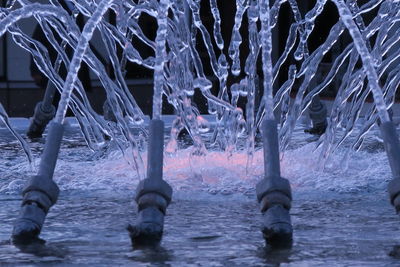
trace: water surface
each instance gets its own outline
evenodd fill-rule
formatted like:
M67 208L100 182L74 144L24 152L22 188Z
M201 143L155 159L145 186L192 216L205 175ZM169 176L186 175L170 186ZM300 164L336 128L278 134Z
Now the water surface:
M260 216L253 189L262 174L262 151L257 151L250 169L246 167L247 158L239 152L227 159L218 151L211 152L206 158L190 156L190 149L184 149L173 155L167 155L164 170L165 179L174 187L174 198L167 212L164 237L159 248L132 250L126 226L135 221L136 209L134 201L134 190L138 181L135 171L116 152L108 157L90 152L73 124L64 139L56 172L55 179L62 189L58 203L49 211L41 236L47 243L19 249L9 243L13 223L18 213L21 201L20 192L27 178L34 173L28 164L18 144L7 134L5 129L0 129L0 203L0 266L276 266L280 263L285 266L399 266L400 261L393 252L400 243L400 220L389 203L386 188L387 183L391 177L383 147L376 132L372 132L361 151L350 155L343 165L343 158L347 151L344 147L334 155L323 172L318 166L318 152L313 144L306 143L301 124L297 129L291 147L282 160L282 174L291 181L294 197L291 213L294 229L294 242L292 250L272 251L266 247L259 229ZM38 156L42 149L43 141L31 143L34 156ZM26 125L16 129L23 134ZM182 148L187 147L182 140Z

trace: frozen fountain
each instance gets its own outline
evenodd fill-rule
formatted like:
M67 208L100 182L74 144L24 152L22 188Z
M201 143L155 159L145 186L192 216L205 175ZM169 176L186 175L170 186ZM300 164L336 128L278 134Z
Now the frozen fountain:
M13 0L0 10L0 36L9 31L18 45L31 53L36 63L49 80L44 100L37 105L28 135L41 135L52 116L37 175L30 178L24 190L21 212L15 224L12 236L15 243L29 243L38 238L50 207L56 203L60 191L53 178L64 129L65 116L68 106L73 110L89 148L99 151L109 139L114 141L132 164L141 180L137 188L136 199L138 206L137 223L128 227L133 245L158 243L162 236L166 211L172 197L172 188L163 178L164 124L161 116L164 94L175 109L177 117L173 124L168 148L173 148L180 131L185 128L193 142L192 155L207 155L202 132L207 127L194 102L193 95L197 89L207 101L208 112L216 118L211 140L231 156L238 150L239 139L245 137L245 148L250 164L255 152L255 140L260 131L262 135L264 166L264 174L255 189L262 215L262 232L267 243L273 247L291 247L293 230L289 212L293 201L290 182L281 176L280 160L288 146L297 121L323 90L335 80L340 84L328 116L326 132L315 142L321 149L321 166L356 129L355 124L361 121L361 109L367 109L362 118L363 122L350 147L357 151L365 135L378 119L393 178L389 185L390 200L396 210L400 210L400 144L394 125L388 113L395 100L395 94L400 82L399 68L393 64L398 60L400 1L373 0L361 5L353 0L332 0L341 18L331 27L327 37L312 51L308 46L309 39L324 9L332 1L320 0L307 12L301 12L297 0L275 1L238 0L228 48L221 29L223 3L212 0L208 2L214 24L207 28L202 16L204 0L117 1L113 0L91 1L69 1L70 14L55 0L47 4L32 3L26 0ZM124 78L127 60L154 70L153 114L147 127L144 122L144 115L129 90ZM92 109L77 73L82 62L86 62L97 76L105 90L115 122L107 121ZM53 47L59 54L54 64L50 61L45 47L18 29L18 20L34 16ZM280 10L286 5L293 15L284 49L281 51L272 44L281 19ZM102 64L89 47L89 43L95 30L100 32L115 78L111 78ZM154 17L158 26L155 40L148 39L138 22L143 13ZM323 78L319 73L322 60L335 49L338 42L346 39L345 34L349 35L344 49L336 54L328 73ZM147 169L146 173L136 133L132 126L148 132ZM133 36L154 50L155 57L142 58L140 48L132 45ZM81 32L74 19L79 12L89 19ZM50 103L56 89L62 94L56 113ZM118 14L115 25L108 23L104 16L108 11ZM364 24L363 15L375 9L376 14L368 25ZM69 69L66 78L59 76L58 69L62 63ZM13 130L29 156L29 147L21 137ZM374 105L369 108L364 105L371 92ZM64 49L67 45L74 48L73 57L69 56ZM314 113L313 118L324 121L324 117ZM0 117L7 122L7 115L1 111ZM245 107L240 105L239 98L246 101ZM200 52L201 48L205 51L207 61ZM119 56L116 47L124 50ZM54 37L54 33L58 34L61 41ZM204 70L211 67L210 74Z

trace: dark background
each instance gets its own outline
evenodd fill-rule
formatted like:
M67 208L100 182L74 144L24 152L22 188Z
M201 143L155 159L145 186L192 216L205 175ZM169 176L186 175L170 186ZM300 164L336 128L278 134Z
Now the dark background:
M28 79L22 80L9 79L8 68L20 68L19 62L10 62L10 54L19 53L21 49L9 49L10 43L5 35L0 40L0 101L10 116L27 117L32 115L35 104L43 98L44 89L40 88ZM126 78L132 93L145 114L151 114L152 98L152 71L130 62L127 66L128 71ZM329 1L322 14L318 17L315 28L309 39L308 45L310 53L325 41L330 29L338 20L338 14L333 3ZM288 3L284 3L280 10L278 26L273 31L273 60L277 60L278 55L284 50L290 25L294 22L293 16ZM236 8L235 1L218 0L222 22L221 27L225 45L224 52L230 64L231 62L228 52L232 29L234 24L234 17ZM346 32L330 52L326 55L318 71L321 80L329 70L334 59L351 40ZM105 99L105 93L96 80L92 80L90 88L87 93L92 105L97 112L102 113L102 106ZM157 26L156 20L149 16L142 16L139 22L146 36L154 40ZM242 38L241 53L242 70L244 65L248 52L247 22L245 13L241 29ZM202 1L201 15L203 22L212 36L213 18L207 1ZM213 76L207 53L202 42L198 42L197 48L202 58L206 75ZM294 64L300 67L300 63L294 61L293 56L284 64L278 80L275 85L275 89L286 81L289 65ZM194 100L202 113L207 113L206 100L196 89ZM334 81L329 87L325 89L321 96L327 98L334 97L340 81ZM154 52L146 46L141 45L139 39L134 39L132 44L136 47L144 47L140 51L142 57L154 56ZM315 0L310 1L298 1L300 10L304 14L315 5ZM173 114L173 109L164 98L164 113ZM228 86L244 77L243 73L238 77L229 76ZM374 14L370 13L364 19L368 25ZM258 63L259 75L262 80L261 63L260 59ZM115 22L115 17L111 12L109 19L111 23ZM240 99L239 105L245 107L245 99ZM217 94L218 83L213 87L213 93ZM219 52L215 44L214 45L217 56ZM199 31L197 39L201 40ZM260 92L257 97L262 97Z

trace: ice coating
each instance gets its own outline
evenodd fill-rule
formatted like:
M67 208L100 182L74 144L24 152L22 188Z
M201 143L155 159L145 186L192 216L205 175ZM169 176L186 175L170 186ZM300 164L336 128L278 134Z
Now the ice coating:
M81 37L78 42L73 58L72 58L68 73L62 92L61 98L57 112L55 118L55 122L62 124L68 107L68 103L70 99L70 96L74 87L74 83L76 80L79 69L90 40L91 39L96 28L102 17L111 5L113 1L111 0L103 0L99 5L93 15L86 24L82 32Z
M332 108L328 116L329 128L320 142L325 159L355 134L351 147L357 150L379 116L383 122L388 120L387 110L393 103L400 80L399 67L394 65L400 56L398 35L400 31L396 26L400 9L398 1L375 0L359 6L356 1L335 1L341 18L333 24L327 37L314 50L307 45L315 31L316 24L329 2L325 0L318 1L306 11L300 8L300 1L270 1L238 0L234 2L233 24L231 29L225 29L221 17L225 7L215 0L133 1L70 1L71 15L55 0L46 5L34 3L26 0L7 1L6 7L0 9L0 36L7 32L11 34L16 44L31 53L40 70L51 80L63 95L56 119L61 122L68 104L75 113L87 144L93 151L102 150L109 136L124 153L125 157L140 174L144 164L137 140L146 135L143 113L130 92L125 80L127 62L133 62L154 71L153 118L161 118L162 94L174 108L178 119L172 126L169 145L170 151L175 151L179 133L185 128L193 142L193 154L208 154L205 143L211 142L231 156L245 148L250 165L255 152L255 140L263 117L273 118L273 112L279 110L281 151L287 150L295 127L302 114L306 112L313 98L330 85L340 80ZM87 63L101 82L117 123L109 123L96 113L91 106L76 73L82 61ZM58 53L57 64L52 65L45 47L22 31L16 22L32 16L38 21L50 43ZM87 45L95 28L100 32L115 79L109 76L105 67ZM280 11L285 8L291 12L293 23L289 25L285 45L279 51L273 44L273 30L280 26L282 16ZM318 81L325 56L333 51L346 33L348 28L352 38L333 60L326 75ZM158 30L154 41L146 35L138 22L143 13L157 19ZM206 100L209 113L213 115L212 123L201 117L193 97L197 89ZM141 47L132 45L132 38L137 38L141 43L154 51L155 57L143 58L140 53ZM81 33L75 19L78 13L90 18ZM58 66L62 63L70 70L65 82L58 73ZM110 24L103 15L108 10L117 14L115 25ZM369 93L373 92L375 105L368 108L364 105ZM212 18L210 23L203 17L204 5L206 1ZM366 21L364 15L372 12L377 13L370 22ZM65 51L67 46L74 48L74 56L69 56ZM118 55L115 47L120 47L124 53ZM257 62L261 57L264 63L261 69ZM53 31L61 37L61 42L56 40ZM211 68L211 74L205 71L207 63ZM360 58L363 62L363 69L357 63ZM244 137L246 141L244 146L239 140ZM277 56L274 60L271 56L272 52ZM361 127L354 127L358 123L362 123ZM132 127L139 129L133 133Z
M167 27L167 20L169 0L161 0L159 6L157 19L158 25L156 41L156 59L154 69L154 85L153 108L153 119L161 119L162 105L162 97L164 82L164 66L166 59L166 49Z

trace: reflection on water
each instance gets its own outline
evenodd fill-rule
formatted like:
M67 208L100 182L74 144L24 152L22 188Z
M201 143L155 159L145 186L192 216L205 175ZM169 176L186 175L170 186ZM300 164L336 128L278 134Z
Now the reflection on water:
M47 243L17 248L9 243L12 225L19 211L21 187L32 172L19 148L18 144L4 139L0 141L0 208L0 265L34 266L59 265L92 266L198 266L276 266L281 263L286 266L398 266L400 231L399 219L390 205L385 190L390 173L386 158L378 139L371 137L360 152L351 155L345 168L338 168L347 149L340 150L323 171L317 167L318 153L313 145L304 142L304 135L300 127L294 136L292 149L286 152L282 162L282 174L292 182L294 196L293 207L291 211L294 229L294 244L291 250L274 251L265 246L260 229L260 216L254 193L254 186L262 172L262 156L256 153L251 170L246 170L246 159L236 152L228 161L215 151L206 158L190 158L190 150L184 150L174 156L166 156L165 177L174 188L174 198L167 212L164 237L160 247L132 250L126 226L135 220L136 208L133 195L137 182L134 171L117 154L95 158L85 145L82 138L74 132L69 132L63 143L55 177L62 190L58 203L50 210L41 236ZM40 154L43 144L39 142L31 145L36 156Z
M295 235L293 250L271 250L265 246L259 229L260 219L255 201L245 199L229 201L210 196L210 200L205 199L196 201L177 199L170 206L166 217L165 234L160 247L133 250L125 226L134 220L136 210L129 192L119 192L120 196L107 197L103 194L81 194L63 194L59 202L51 211L45 225L42 237L47 240L46 244L18 249L11 245L8 240L20 200L2 200L0 218L4 226L0 231L0 263L31 263L38 264L55 263L77 265L107 266L123 265L146 266L150 263L160 266L273 266L283 262L289 266L317 266L321 263L325 266L380 266L397 263L396 254L389 255L395 246L399 244L400 230L397 217L388 203L384 192L371 194L361 193L327 193L319 195L306 192L296 193L292 214Z

